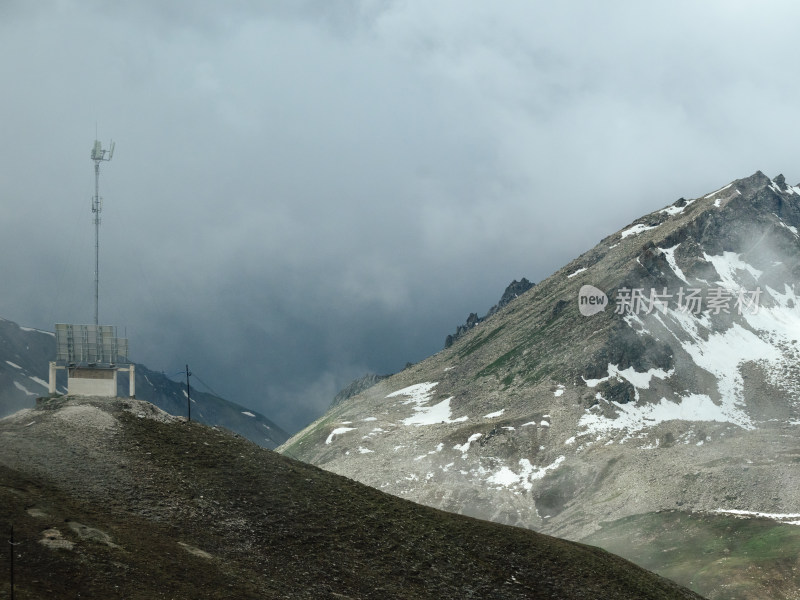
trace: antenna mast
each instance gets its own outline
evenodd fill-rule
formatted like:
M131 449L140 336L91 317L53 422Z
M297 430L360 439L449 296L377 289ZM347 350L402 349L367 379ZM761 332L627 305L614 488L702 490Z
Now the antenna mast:
M99 325L99 236L100 214L102 207L102 199L99 194L99 186L100 164L103 161L109 161L112 159L114 150L114 142L110 141L110 150L103 149L100 141L95 140L91 154L91 158L95 164L95 194L92 200L92 211L94 215L95 235L95 300L94 321L95 325Z

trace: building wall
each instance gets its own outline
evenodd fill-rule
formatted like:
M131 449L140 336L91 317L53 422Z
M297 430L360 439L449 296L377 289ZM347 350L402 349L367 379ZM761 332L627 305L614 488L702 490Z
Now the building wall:
M117 397L117 369L111 369L69 368L68 383L68 395L111 397Z

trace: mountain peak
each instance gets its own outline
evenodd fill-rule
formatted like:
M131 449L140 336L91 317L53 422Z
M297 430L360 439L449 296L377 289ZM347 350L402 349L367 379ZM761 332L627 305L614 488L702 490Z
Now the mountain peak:
M481 324L464 330L446 349L361 393L280 447L301 458L395 494L441 508L578 539L599 535L602 525L635 517L661 524L667 511L678 509L702 516L710 528L719 512L774 515L778 526L800 512L800 497L779 482L800 480L800 463L792 459L800 418L800 288L800 189L757 172L697 198L684 198L636 219L542 281Z

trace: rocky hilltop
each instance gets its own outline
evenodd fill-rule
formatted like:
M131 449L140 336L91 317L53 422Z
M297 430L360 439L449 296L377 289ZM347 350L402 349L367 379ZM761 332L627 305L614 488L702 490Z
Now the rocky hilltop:
M32 408L37 398L48 394L48 365L56 353L54 333L21 326L9 320L0 319L0 417L9 415L21 409ZM258 412L210 393L192 389L192 418L207 424L225 427L248 438L264 447L275 448L289 438L288 434L272 421ZM136 363L136 394L138 398L146 400L173 415L187 415L187 396L185 384L174 381L163 374ZM66 393L66 376L62 370L59 375L57 393ZM119 390L127 395L128 387L127 373L120 376Z
M602 550L522 530L450 514L399 499L312 466L286 458L226 432L174 417L141 400L50 399L0 421L0 539L5 549L14 525L14 579L17 599L89 598L297 599L447 599L484 598L688 599L700 597ZM0 597L10 598L9 552L0 553Z
M348 400L293 437L280 451L393 494L443 509L577 539L591 539L692 586L713 598L789 598L800 585L796 575L797 523L800 518L800 310L797 285L800 274L800 189L758 172L699 198L681 199L624 227L460 336L450 347ZM689 533L675 545L677 528Z

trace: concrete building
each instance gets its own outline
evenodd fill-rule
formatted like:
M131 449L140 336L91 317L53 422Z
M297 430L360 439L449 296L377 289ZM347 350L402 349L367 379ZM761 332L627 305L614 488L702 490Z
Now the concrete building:
M129 373L129 397L135 397L135 366L127 360L127 338L117 338L115 326L89 325L55 324L57 353L56 360L50 362L49 377L49 392L53 395L56 391L57 370L67 370L67 395L106 397L117 397L118 373L121 371Z

